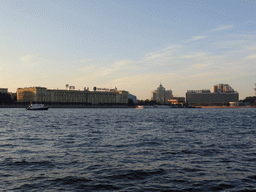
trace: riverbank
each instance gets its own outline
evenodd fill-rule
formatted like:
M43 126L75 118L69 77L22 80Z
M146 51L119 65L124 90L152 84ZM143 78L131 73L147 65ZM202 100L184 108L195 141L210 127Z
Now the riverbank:
M255 106L200 106L200 108L255 108Z
M135 108L135 106L118 105L46 105L50 108ZM27 105L0 105L0 108L26 108L29 106Z
M50 108L136 108L136 106L118 105L64 105L56 104L54 105L46 105ZM196 106L192 107L185 107L188 108L222 108L255 108L255 106ZM11 105L0 105L0 108L26 108L29 106L27 105L17 105L13 104ZM183 108L182 106L181 108Z

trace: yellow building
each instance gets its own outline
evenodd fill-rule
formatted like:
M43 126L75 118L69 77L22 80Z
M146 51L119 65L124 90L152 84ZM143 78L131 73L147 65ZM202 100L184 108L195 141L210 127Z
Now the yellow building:
M108 91L101 92L103 91L96 91L82 90L84 91L76 90L67 90L49 89L42 87L31 87L29 88L18 88L17 91L17 101L20 102L48 102L75 103L82 103L101 104L106 103L110 104L121 103L128 103L128 92L126 91L120 91L116 90Z
M31 87L33 88L18 88L17 91L17 101L20 102L26 102L37 101L35 100L39 98L36 97L37 91L40 88L36 87Z
M169 99L168 102L172 104L184 104L185 102L185 97L173 97L173 99Z

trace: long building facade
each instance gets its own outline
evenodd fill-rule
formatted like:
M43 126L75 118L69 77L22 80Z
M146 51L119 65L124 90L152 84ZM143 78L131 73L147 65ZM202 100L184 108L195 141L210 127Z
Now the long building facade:
M20 102L38 102L69 103L79 103L102 104L106 103L111 104L124 104L128 103L128 92L126 91L120 91L116 90L108 91L101 92L103 91L94 91L82 90L84 91L76 90L66 90L52 89L48 89L44 87L31 87L27 88L18 88L17 91L17 101Z
M211 90L188 90L186 93L186 102L187 104L202 105L218 105L227 104L230 102L236 102L239 100L239 96L238 92L234 91L228 84L219 84L213 86L212 92L209 91Z

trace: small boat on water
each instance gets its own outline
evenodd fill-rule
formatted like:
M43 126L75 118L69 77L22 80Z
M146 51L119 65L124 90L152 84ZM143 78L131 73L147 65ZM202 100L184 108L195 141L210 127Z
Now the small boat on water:
M144 109L144 106L140 105L135 108L136 109Z
M25 109L30 110L48 110L48 107L43 104L31 104Z

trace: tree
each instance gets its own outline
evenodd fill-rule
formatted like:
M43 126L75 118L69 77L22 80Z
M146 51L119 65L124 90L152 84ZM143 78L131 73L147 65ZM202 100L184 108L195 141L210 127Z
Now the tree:
M242 101L245 102L250 102L250 105L256 105L256 97L255 96L253 97L247 97Z
M135 104L132 99L128 99L128 106L135 106Z
M0 91L0 105L4 104L8 104L12 103L12 100L11 95L10 95L6 93L1 93Z
M147 99L143 102L147 105L148 105L150 101L148 100L150 99Z
M154 100L150 100L149 104L150 102L150 105L156 105L158 103Z

